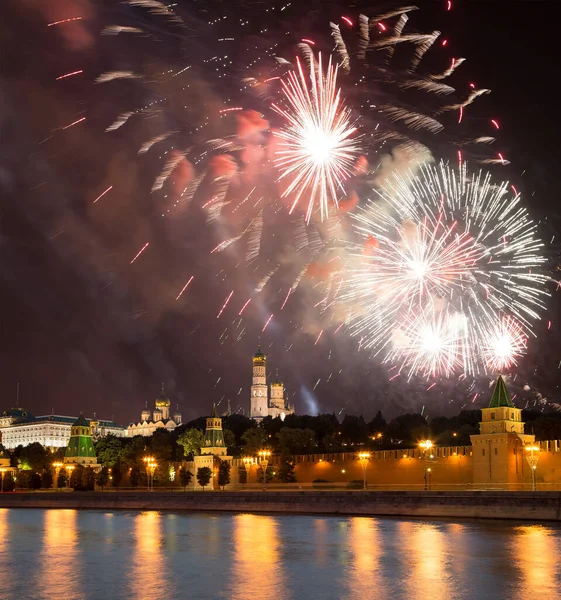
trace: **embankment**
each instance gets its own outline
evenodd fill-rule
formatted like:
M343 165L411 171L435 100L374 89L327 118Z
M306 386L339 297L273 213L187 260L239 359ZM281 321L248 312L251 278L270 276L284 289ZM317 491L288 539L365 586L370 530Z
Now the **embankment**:
M355 515L510 519L561 521L561 492L395 492L386 491L368 492L359 491L245 492L155 492L151 493L145 492L125 492L7 493L0 495L0 508L44 508L67 509L120 510L217 511L264 513Z

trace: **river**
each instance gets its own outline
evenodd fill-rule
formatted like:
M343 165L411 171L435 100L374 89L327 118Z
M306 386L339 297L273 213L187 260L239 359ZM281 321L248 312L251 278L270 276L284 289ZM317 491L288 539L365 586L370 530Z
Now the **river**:
M333 599L392 600L432 598L450 600L557 598L561 581L561 527L551 524L521 524L499 521L467 521L325 516L177 513L15 509L0 509L0 599L5 600L62 599L81 600L130 599L145 600L328 600Z

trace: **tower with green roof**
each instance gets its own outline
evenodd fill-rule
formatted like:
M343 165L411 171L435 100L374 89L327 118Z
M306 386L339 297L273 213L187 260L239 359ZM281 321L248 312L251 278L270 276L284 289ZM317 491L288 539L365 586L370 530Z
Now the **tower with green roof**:
M90 423L82 414L76 420L71 427L71 435L66 450L65 456L63 462L67 464L77 464L85 466L98 467L95 451L92 438L92 433Z
M213 473L213 477L210 486L206 490L218 489L218 484L217 480L218 468L221 460L232 461L232 456L226 456L227 450L224 440L222 425L222 418L218 416L216 405L213 404L211 415L206 420L206 429L203 443L200 455L194 457L195 467L195 477L199 468L206 467L210 468ZM195 480L195 490L202 490L201 486Z
M524 434L524 422L522 422L522 410L514 406L503 377L499 374L492 393L488 407L481 409L482 415L479 434L470 436L472 443L474 485L483 489L487 488L498 489L520 489L525 481L531 474L524 456L524 445L534 442L534 435Z

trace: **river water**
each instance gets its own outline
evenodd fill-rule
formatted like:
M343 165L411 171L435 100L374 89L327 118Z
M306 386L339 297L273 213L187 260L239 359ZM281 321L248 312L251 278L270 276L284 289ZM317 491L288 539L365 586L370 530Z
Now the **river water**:
M375 600L425 599L450 600L561 598L561 527L545 524L523 524L499 521L466 521L284 515L280 516L216 514L15 509L0 509L0 600L56 599L89 600L121 599L156 600L316 600L344 599Z

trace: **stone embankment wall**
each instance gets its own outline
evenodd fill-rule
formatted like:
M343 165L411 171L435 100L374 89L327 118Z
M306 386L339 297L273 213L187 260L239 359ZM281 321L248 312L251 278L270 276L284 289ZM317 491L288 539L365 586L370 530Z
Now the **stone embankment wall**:
M464 518L489 518L531 520L561 520L561 492L387 492L341 491L255 492L172 492L168 493L152 492L120 492L14 493L0 494L0 508L48 508L117 510L227 511L261 513L324 514Z

